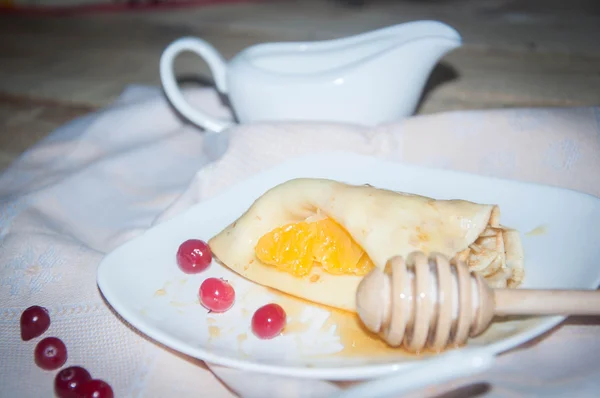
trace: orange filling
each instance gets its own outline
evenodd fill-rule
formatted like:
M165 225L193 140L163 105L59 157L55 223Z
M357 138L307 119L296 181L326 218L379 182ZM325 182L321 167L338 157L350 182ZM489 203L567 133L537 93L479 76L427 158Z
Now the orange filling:
M292 223L274 229L260 238L255 248L255 254L262 263L274 266L283 271L288 272L296 276L304 276L309 274L313 266L320 266L328 273L338 275L346 274L359 275L365 275L375 266L361 247L357 244L346 230L329 217L318 221Z

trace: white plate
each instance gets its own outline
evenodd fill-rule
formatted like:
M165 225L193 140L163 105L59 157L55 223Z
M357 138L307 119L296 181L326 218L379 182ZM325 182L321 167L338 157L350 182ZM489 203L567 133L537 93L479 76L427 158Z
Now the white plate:
M208 362L246 370L299 377L338 380L366 379L404 369L420 360L398 352L398 357L366 356L358 358L323 354L341 349L338 330L320 328L328 315L328 311L310 306L303 307L306 313L290 313L290 322L301 322L303 316L310 326L305 330L261 342L250 332L250 317L255 309L273 299L273 293L241 278L215 262L203 273L187 277L176 267L175 254L180 243L190 238L208 239L242 214L256 198L275 185L296 177L321 177L357 184L369 183L375 186L425 195L441 199L459 198L482 203L498 203L502 212L501 223L521 231L526 259L526 278L523 288L596 288L600 282L600 268L596 266L600 251L597 241L597 227L600 223L600 200L592 196L568 190L453 172L409 166L374 158L336 152L295 159L236 185L220 195L195 205L183 214L153 228L107 255L99 266L97 278L99 286L106 299L125 320L151 338L173 349ZM560 322L563 317L548 317L502 322L494 325L483 335L470 341L469 345L494 353L502 352L541 334ZM209 314L197 302L197 290L203 280L211 276L224 277L234 284L237 299L234 307L225 314Z

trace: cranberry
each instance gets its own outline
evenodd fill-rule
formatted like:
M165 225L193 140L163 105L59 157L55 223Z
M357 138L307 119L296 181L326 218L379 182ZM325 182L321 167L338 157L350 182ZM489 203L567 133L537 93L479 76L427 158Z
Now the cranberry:
M286 323L286 314L283 308L277 304L272 303L261 307L253 314L252 321L252 330L256 336L262 339L270 339L280 334Z
M102 380L97 379L93 379L84 383L77 388L77 398L113 398L114 394L112 389L110 385Z
M47 331L50 325L50 318L47 309L36 305L37 306L32 306L23 311L20 319L21 335L22 340L27 341L40 336L46 331Z
M235 300L235 292L232 286L225 280L218 278L207 278L201 285L199 291L200 301L202 305L211 311L216 312L224 312L231 308Z
M60 368L67 361L67 349L64 343L59 338L53 337L47 337L42 340L36 345L34 353L35 363L41 368L45 370L54 370Z
M189 274L199 273L209 267L212 260L212 254L210 248L206 242L196 239L191 239L184 242L180 245L176 256L178 265L183 272Z
M70 366L72 367L65 368L58 372L55 378L54 386L56 395L60 398L78 398L76 391L77 388L91 379L90 373L85 369L79 366Z

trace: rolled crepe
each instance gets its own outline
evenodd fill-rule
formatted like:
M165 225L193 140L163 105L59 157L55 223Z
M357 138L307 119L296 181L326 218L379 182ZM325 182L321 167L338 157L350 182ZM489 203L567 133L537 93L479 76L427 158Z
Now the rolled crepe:
M247 211L208 242L215 257L226 266L249 280L313 302L349 311L356 311L355 302L356 289L363 276L355 274L332 274L315 264L306 275L299 276L260 261L255 250L261 237L282 226L302 222L313 222L327 217L343 228L368 256L372 265L383 268L390 257L397 255L406 256L417 249L426 253L437 252L463 261L474 271L479 273L494 287L517 287L523 279L523 254L519 232L499 225L500 210L497 205L475 203L463 200L438 200L422 196L376 188L369 185L356 186L325 179L294 179L272 188L255 201Z

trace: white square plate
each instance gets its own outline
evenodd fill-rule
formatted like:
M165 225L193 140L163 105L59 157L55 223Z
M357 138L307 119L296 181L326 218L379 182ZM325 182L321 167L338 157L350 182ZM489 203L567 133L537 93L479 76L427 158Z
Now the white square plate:
M594 289L600 284L600 269L597 265L600 252L596 237L600 220L600 200L592 196L563 189L454 172L417 167L354 154L335 152L295 159L246 180L218 196L197 204L184 213L151 229L108 254L100 264L97 277L99 287L110 305L129 323L152 339L181 352L208 362L241 369L291 376L335 380L367 379L412 366L420 359L406 355L399 351L397 357L367 356L351 358L334 354L344 348L335 328L322 328L329 314L326 310L306 305L301 312L287 315L295 322L304 322L306 328L271 340L258 340L250 330L250 317L256 308L271 301L274 293L242 278L215 262L202 274L184 275L176 265L175 253L182 242L191 238L208 240L237 218L265 191L282 182L299 177L327 178L354 184L364 184L443 199L455 198L500 205L502 223L521 231L525 253L526 278L523 287L532 288ZM516 346L545 332L561 321L564 317L544 317L495 323L483 336L470 340L469 345L493 353L498 353ZM197 293L202 280L212 276L224 277L232 283L236 291L236 304L225 314L209 314L198 302Z

